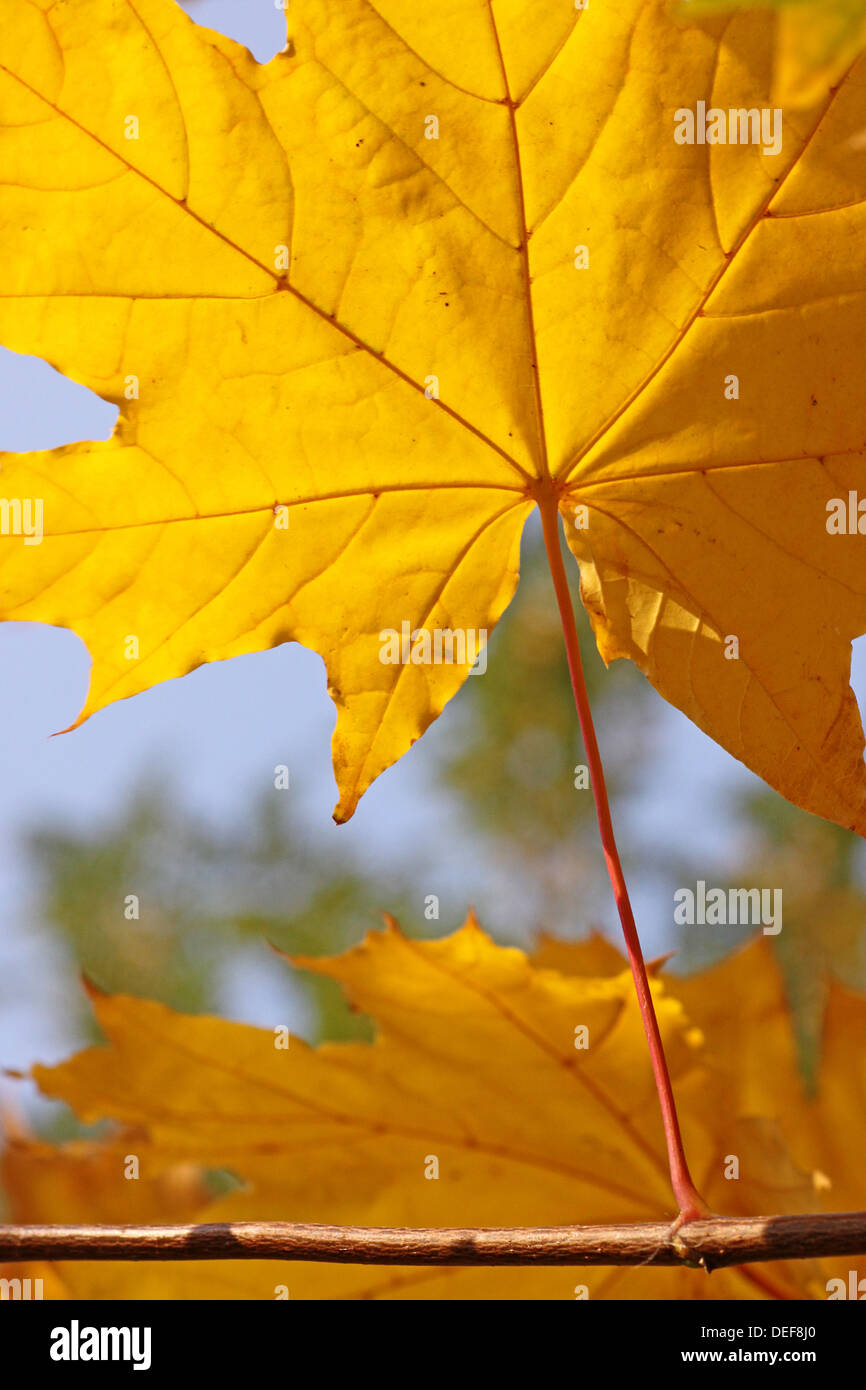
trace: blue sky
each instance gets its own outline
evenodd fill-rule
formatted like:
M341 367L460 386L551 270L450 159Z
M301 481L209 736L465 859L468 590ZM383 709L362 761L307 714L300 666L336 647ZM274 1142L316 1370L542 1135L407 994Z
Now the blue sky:
M460 723L459 697L414 749L372 788L350 825L337 829L329 818L336 797L329 748L334 718L319 657L295 645L206 667L100 712L74 733L51 737L74 721L85 699L90 661L82 642L71 633L33 624L0 624L0 978L25 978L12 1001L0 990L0 1064L18 1066L59 1056L67 1049L58 992L77 987L58 961L51 942L33 919L33 892L19 851L22 833L45 820L90 828L113 818L144 774L163 767L186 806L200 814L231 825L237 805L272 782L274 765L285 762L292 770L292 795L315 835L331 846L334 856L362 855L386 883L391 856L408 857L421 865L421 876L460 883L483 917L487 895L497 895L490 868L455 820L451 803L431 790L437 758ZM664 705L660 746L643 794L627 816L617 816L620 832L650 846L664 841L717 859L720 843L736 853L735 833L725 807L724 789L756 781L676 711ZM110 435L116 410L38 361L0 350L0 450L26 450ZM284 16L271 0L198 0L189 10L198 19L246 43L260 60L267 60L283 44ZM240 974L225 1009L252 1021L270 1020L267 985L256 972ZM664 950L669 923L650 894L633 884L636 907L648 953ZM866 692L866 651L862 642L855 653L855 689ZM616 733L601 729L602 744Z

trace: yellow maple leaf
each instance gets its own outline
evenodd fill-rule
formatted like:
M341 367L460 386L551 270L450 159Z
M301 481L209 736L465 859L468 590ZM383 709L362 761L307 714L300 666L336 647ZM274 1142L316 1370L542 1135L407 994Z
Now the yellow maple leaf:
M95 995L93 1008L109 1045L89 1049L59 1066L33 1070L44 1093L66 1099L85 1121L112 1117L137 1137L129 1141L157 1197L175 1162L231 1170L247 1185L199 1213L202 1220L286 1220L388 1226L556 1225L669 1219L673 1215L663 1137L652 1084L643 1061L644 1038L628 972L587 976L598 951L557 946L562 971L536 965L519 950L494 945L471 917L460 931L440 941L409 941L393 926L339 957L299 962L340 982L352 1003L376 1018L376 1043L277 1047L273 1032L205 1017L187 1017L145 1000ZM840 1089L841 1029L866 1027L864 999L837 993L838 1041L828 1048L820 1095L808 1114L799 1096L795 1055L771 951L759 942L736 972L751 988L730 990L727 965L670 989L656 978L653 988L696 1179L712 1205L727 1214L758 1215L836 1207L840 1196L855 1203L852 1127L862 1113ZM695 1269L379 1269L265 1262L210 1274L206 1265L163 1270L163 1296L272 1297L287 1281L292 1297L573 1298L581 1285L591 1298L700 1298L822 1297L838 1262L795 1261L718 1271L710 1277ZM115 1174L110 1198L99 1190L108 1179L102 1167L77 1211L77 1220L119 1219L124 1143L111 1141ZM19 1161L11 1183L17 1220L48 1219L46 1178ZM105 1267L67 1264L57 1274L72 1297L107 1287ZM117 1266L114 1293L135 1297L137 1271ZM674 995L683 985L694 1021L708 1029L704 1044ZM151 1221L172 1219L154 1198ZM58 1155L64 1190L70 1155ZM67 1200L52 1219L71 1217Z
M40 535L3 537L2 616L67 625L82 636L95 658L86 713L206 662L296 639L322 654L338 716L333 748L343 819L371 781L407 749L453 696L514 591L521 529L534 506L563 512L602 654L633 658L665 696L792 801L845 825L866 829L863 733L849 682L850 641L866 629L866 538L855 534L827 534L826 504L863 486L866 158L850 144L866 118L866 69L861 61L805 105L785 104L772 14L688 17L667 0L576 7L542 0L452 0L447 12L402 0L293 0L288 49L261 66L239 45L196 26L167 0L4 0L0 22L0 342L43 358L121 407L113 439L3 459L5 501L44 505ZM756 143L703 144L704 107L773 118ZM694 144L674 138L683 109L695 115Z

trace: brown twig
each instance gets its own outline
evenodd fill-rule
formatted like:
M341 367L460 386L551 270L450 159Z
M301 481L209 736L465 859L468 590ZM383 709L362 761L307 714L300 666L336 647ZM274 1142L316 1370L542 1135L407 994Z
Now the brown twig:
M35 1260L140 1260L165 1261L263 1259L298 1260L350 1264L443 1266L662 1265L700 1265L708 1269L762 1261L866 1254L866 1211L818 1216L811 1215L700 1219L678 1229L667 1223L588 1227L441 1229L367 1228L269 1222L166 1226L0 1226L0 1262Z

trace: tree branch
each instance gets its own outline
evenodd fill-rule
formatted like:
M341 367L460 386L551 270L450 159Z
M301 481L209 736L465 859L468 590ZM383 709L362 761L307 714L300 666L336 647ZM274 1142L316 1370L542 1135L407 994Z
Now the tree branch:
M771 1260L866 1254L866 1212L815 1215L701 1219L677 1229L666 1223L608 1226L535 1228L425 1229L344 1227L276 1222L234 1223L176 1226L0 1226L0 1263L33 1260L149 1260L164 1261L270 1259L378 1265L477 1266L699 1265L707 1269Z

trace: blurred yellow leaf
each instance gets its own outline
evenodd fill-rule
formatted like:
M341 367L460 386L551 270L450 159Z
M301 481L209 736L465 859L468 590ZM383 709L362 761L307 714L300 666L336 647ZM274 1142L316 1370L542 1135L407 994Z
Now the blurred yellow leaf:
M28 1224L76 1224L87 1221L109 1224L185 1223L201 1218L209 1195L200 1169L181 1164L159 1168L142 1149L142 1136L129 1134L104 1144L78 1140L57 1148L20 1137L10 1139L2 1157L2 1187L12 1212L25 1212ZM75 1262L38 1262L25 1266L0 1263L0 1277L43 1279L42 1296L47 1300L82 1297L108 1301L117 1297L191 1299L202 1296L196 1282L202 1272L185 1270L181 1279L166 1278L166 1266L155 1263L138 1264L131 1284L125 1281L122 1265L92 1262L80 1273ZM210 1267L206 1277L207 1297L232 1299L250 1297L239 1263ZM133 1178L129 1173L129 1157L143 1158L150 1171Z
M718 14L740 9L776 11L777 17L777 41L781 94L790 104L806 106L842 77L866 44L866 3L862 0L681 0L682 13L694 12Z
M168 0L4 0L0 22L0 342L41 357L121 407L113 439L3 459L6 499L45 507L32 535L3 534L2 616L73 627L95 657L87 713L203 663L296 639L322 654L338 716L333 748L343 819L366 787L413 743L455 693L514 591L521 530L534 505L562 508L602 654L633 658L667 699L794 802L843 824L866 830L863 731L848 683L851 639L866 631L866 539L855 529L866 429L862 368L866 338L866 157L850 141L866 124L866 84L862 60L831 89L825 77L806 103L785 101L787 61L769 12L698 17L665 0L575 6L562 0L452 0L446 11L404 0L292 0L288 49L261 66L241 46L195 25ZM767 114L758 143L701 144L706 107ZM827 534L827 502L855 495L854 534ZM461 634L442 661L427 661L423 638L444 630ZM695 143L677 143L681 111L693 113Z
M95 1013L108 1041L56 1067L33 1070L44 1093L67 1100L85 1121L110 1117L124 1125L152 1193L150 1221L174 1220L161 1187L180 1163L182 1191L190 1165L233 1171L245 1186L199 1212L201 1220L290 1220L369 1225L544 1225L663 1220L673 1217L663 1138L628 971L597 978L581 973L589 962L583 948L558 947L562 970L536 966L521 951L495 946L471 918L454 936L438 941L409 941L393 926L339 957L298 962L340 982L351 1002L377 1020L376 1043L277 1047L277 1033L205 1017L188 1017L134 998L94 996ZM653 987L695 1177L713 1207L726 1214L770 1214L857 1205L856 1160L865 1062L842 1081L839 1048L866 1028L865 1000L837 992L819 1097L809 1105L801 1098L790 1026L770 950L761 942L738 961L734 989L728 964L670 988L656 978ZM292 1297L571 1298L582 1284L591 1298L702 1298L823 1297L840 1261L799 1261L706 1273L688 1269L376 1269L305 1264L167 1267L160 1272L162 1296L270 1298L287 1281ZM67 1200L69 1153L58 1154L60 1196L52 1213L49 1168L18 1162L12 1186L16 1219L118 1219L128 1189L119 1155L131 1151L118 1139L111 1142L113 1179L102 1169L76 1189L77 1208ZM79 1298L110 1286L115 1296L136 1297L141 1273L133 1267L82 1265L62 1266L62 1286ZM675 997L682 987L694 1022L707 1030L705 1044ZM129 1219L141 1219L140 1193L132 1195Z

